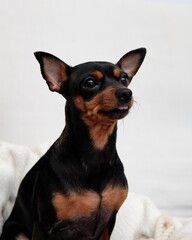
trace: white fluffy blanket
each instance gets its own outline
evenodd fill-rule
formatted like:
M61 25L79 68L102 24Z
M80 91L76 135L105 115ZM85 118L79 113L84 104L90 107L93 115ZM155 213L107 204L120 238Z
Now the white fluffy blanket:
M166 240L192 240L192 219L179 219L162 215L161 213L148 197L138 195L130 192L127 199L117 215L117 221L111 239L114 240ZM45 152L48 148L50 144L45 144L32 148L6 143L0 143L0 232L1 234L3 224L9 215L12 208L21 179L31 167Z

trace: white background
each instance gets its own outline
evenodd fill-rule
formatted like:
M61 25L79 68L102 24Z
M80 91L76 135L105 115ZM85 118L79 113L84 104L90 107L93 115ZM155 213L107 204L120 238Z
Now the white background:
M34 0L29 1L21 0L14 1L1 0L0 5L0 141L5 141L27 145L35 145L45 142L53 142L60 134L64 126L64 99L57 94L50 92L40 74L39 66L33 55L34 51L40 50L49 52L59 57L72 66L88 60L99 60L117 62L120 57L130 50L140 47L146 47L148 51L146 58L141 68L130 86L134 93L136 102L129 116L119 123L118 148L120 157L124 163L131 191L148 195L162 210L175 215L192 216L192 77L192 1L106 0L69 0Z

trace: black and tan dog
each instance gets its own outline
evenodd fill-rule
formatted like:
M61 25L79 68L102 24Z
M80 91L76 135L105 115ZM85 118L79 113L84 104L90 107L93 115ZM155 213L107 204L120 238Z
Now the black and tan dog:
M51 91L55 91L66 97L66 126L60 137L29 172L21 183L15 205L10 216L4 225L0 240L24 240L28 239L39 240L108 240L114 227L116 214L127 196L128 187L122 164L118 156L116 148L116 140L117 120L124 118L128 113L133 103L132 91L127 88L143 61L146 51L143 47L125 54L116 64L105 62L89 62L71 67L53 55L42 52L36 52L35 55L40 64L43 77L46 81Z

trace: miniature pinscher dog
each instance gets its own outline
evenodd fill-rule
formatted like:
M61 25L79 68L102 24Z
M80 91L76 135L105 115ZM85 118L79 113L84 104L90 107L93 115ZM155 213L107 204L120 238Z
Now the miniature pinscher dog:
M43 52L34 53L40 65L42 76L46 81L50 90L60 93L66 100L66 125L61 135L45 154L26 175L21 183L13 210L3 227L3 231L0 240L109 240L113 229L117 213L127 196L128 192L128 186L123 167L116 149L116 141L117 121L127 115L134 102L132 92L128 87L133 77L143 62L146 52L146 48L140 48L127 53L115 64L107 62L88 62L72 67L53 55Z

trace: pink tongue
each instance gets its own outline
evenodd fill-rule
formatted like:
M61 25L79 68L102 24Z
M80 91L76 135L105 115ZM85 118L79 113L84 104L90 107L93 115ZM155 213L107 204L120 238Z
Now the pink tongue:
M120 110L127 110L129 108L126 106L121 106L117 108Z

